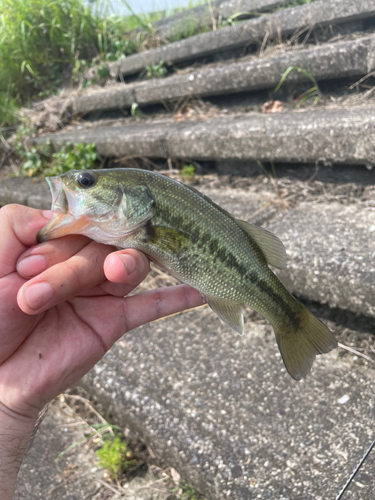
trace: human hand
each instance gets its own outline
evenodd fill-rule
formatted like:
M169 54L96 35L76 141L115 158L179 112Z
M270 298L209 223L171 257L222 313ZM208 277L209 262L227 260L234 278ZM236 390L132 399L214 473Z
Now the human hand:
M69 236L37 245L37 234L52 213L9 204L0 210L0 316L2 320L0 331L0 403L12 416L35 419L44 405L77 381L97 363L114 342L126 332L140 325L170 314L203 304L198 292L185 285L160 289L129 297L123 298L146 277L149 269L148 259L141 253L131 249L114 252L114 248L94 242L83 236Z

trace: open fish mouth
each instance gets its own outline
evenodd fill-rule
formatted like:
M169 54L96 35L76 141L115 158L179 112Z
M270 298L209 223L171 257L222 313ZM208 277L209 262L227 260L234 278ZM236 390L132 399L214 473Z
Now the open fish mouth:
M63 181L58 177L47 177L46 179L52 194L52 205L51 209L55 213L53 217L42 229L38 234L37 239L39 243L64 236L68 234L82 234L88 223L88 218L85 216L76 219L74 215L76 204L76 196L68 189L64 185Z

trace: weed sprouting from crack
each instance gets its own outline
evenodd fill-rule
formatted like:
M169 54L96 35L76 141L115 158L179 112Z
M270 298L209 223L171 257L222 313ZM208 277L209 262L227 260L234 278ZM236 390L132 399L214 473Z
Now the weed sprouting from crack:
M313 104L316 105L319 101L321 97L321 93L317 82L313 75L304 69L300 67L296 66L289 66L282 76L279 83L274 91L275 95L278 92L288 76L292 71L296 71L303 74L313 83L313 87L312 87L300 95L295 101L295 107L298 108L308 99L313 99Z

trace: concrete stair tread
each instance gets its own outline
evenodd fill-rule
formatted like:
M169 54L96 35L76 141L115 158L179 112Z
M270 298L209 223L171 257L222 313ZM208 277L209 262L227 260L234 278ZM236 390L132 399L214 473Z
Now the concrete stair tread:
M143 71L146 67L160 62L175 63L193 59L236 47L243 47L247 44L258 43L267 35L271 40L276 36L287 36L304 28L318 25L322 27L332 24L338 25L347 22L351 22L368 18L375 15L375 8L372 0L316 0L315 2L282 10L268 15L257 17L239 24L195 36L132 55L115 62L110 63L108 67L112 77L117 77L120 73L125 76Z
M285 4L285 0L213 0L209 8L208 4L194 7L164 18L153 23L154 33L166 39L172 38L177 35L178 37L186 31L186 27L190 24L193 31L208 29L212 29L213 18L218 21L219 17L223 19L227 19L233 14L240 12L248 12L250 17L257 13L271 11Z
M371 405L373 372L370 368L358 367L337 359L337 353L330 354L317 360L309 377L300 384L295 383L284 372L271 327L247 322L244 338L234 335L206 308L170 318L155 324L144 326L125 336L83 380L82 385L110 408L112 412L137 435L142 436L155 452L174 465L184 477L198 488L211 500L230 498L245 500L252 498L275 498L315 500L334 498L372 438L374 419L374 411ZM369 483L353 498L370 500L374 476L371 467L366 469ZM345 406L338 402L345 395L350 400ZM243 474L240 478L233 477L238 467ZM355 429L356 441L351 438L351 429Z
M104 126L77 127L48 136L43 136L31 140L31 144L42 144L48 137L57 149L65 142L73 142L95 143L97 152L103 157L116 157L191 158L205 160L239 159L282 162L345 163L370 165L375 163L374 149L370 138L375 128L375 107L365 102L363 106L347 107L316 108L312 110L286 112L270 114L255 113L239 114L223 114L213 118L176 121L170 118L140 122L128 121L119 125L115 121Z
M301 67L310 73L317 81L365 75L372 72L375 68L374 48L375 36L370 35L355 40L331 43L306 49L287 51L270 57L226 63L207 68L203 67L186 73L127 85L119 84L107 89L89 90L73 102L73 110L76 115L84 115L92 111L125 108L130 108L133 103L144 105L177 100L183 97L192 96L211 96L242 92L276 87L285 71L291 66ZM295 84L310 80L303 72L294 71L289 73L286 82Z

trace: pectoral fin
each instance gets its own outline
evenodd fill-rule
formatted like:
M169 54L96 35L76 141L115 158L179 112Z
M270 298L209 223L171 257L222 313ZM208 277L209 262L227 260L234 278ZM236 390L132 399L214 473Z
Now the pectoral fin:
M248 222L237 219L237 223L243 228L258 245L264 255L268 264L279 269L284 269L286 266L286 252L283 244L278 237L263 228L248 223Z
M155 200L147 187L141 184L127 189L122 196L120 207L120 212L125 219L127 228L140 227L144 224L152 217Z
M242 304L237 304L229 303L226 301L206 296L206 300L211 308L223 321L240 335L243 336L244 325L242 309Z

